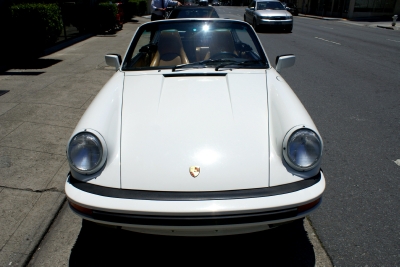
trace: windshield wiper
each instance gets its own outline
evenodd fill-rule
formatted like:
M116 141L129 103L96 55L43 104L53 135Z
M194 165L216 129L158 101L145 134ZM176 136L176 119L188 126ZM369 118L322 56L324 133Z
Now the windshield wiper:
M209 63L212 63L225 62L225 64L233 64L231 63L236 62L238 61L227 59L209 59L205 60L191 63L183 64L174 66L172 69L172 73L173 72L178 69L179 69L196 65L205 65Z
M215 71L218 71L220 69L218 68L222 68L226 66L232 65L243 66L247 66L256 64L260 64L260 63L265 65L265 62L261 60L247 60L245 61L240 61L242 62L234 61L233 61L225 63L218 65L215 69Z

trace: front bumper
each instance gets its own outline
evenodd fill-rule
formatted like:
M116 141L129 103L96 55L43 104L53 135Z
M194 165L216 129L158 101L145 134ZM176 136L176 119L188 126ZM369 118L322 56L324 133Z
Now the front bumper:
M258 20L258 25L262 26L275 27L286 27L291 26L293 25L293 21L292 19L284 20L277 20L265 19L261 18L259 19Z
M302 218L316 209L320 204L322 194L325 188L325 180L321 171L317 176L303 181L287 185L262 189L241 190L218 192L158 192L126 190L106 188L79 182L69 176L67 180L65 189L72 210L81 217L98 223L121 227L128 230L146 233L170 235L185 235L189 236L200 235L220 235L246 233L268 229L282 223Z

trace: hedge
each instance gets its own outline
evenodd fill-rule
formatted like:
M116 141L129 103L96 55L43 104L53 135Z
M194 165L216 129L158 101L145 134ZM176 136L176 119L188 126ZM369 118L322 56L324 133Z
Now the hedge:
M138 4L138 14L136 15L141 15L139 16L146 14L147 12L147 2L145 1L139 1Z
M98 29L96 29L100 32L109 31L114 31L115 29L116 21L117 7L115 4L111 3L99 3L96 9L96 20L95 20L98 24Z
M128 0L125 5L126 6L125 11L124 9L126 19L129 20L135 15L137 15L141 16L147 13L147 1L139 0L141 1L135 0Z
M133 16L137 14L138 6L138 5L137 1L133 0L128 0L125 5L125 7L126 7L124 11L126 20L130 20Z
M24 54L30 54L34 55L38 53L46 47L50 46L56 42L63 28L60 10L57 4L50 4L29 3L25 4L21 4L10 6L10 23L7 25L11 25L10 32L11 36L10 41L11 49L18 49L18 52Z

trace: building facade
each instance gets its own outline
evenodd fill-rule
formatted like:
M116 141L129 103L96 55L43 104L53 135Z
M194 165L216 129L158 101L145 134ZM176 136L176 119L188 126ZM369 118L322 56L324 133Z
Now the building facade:
M395 14L400 14L400 0L292 0L293 3L296 4L299 9L300 13L320 16L333 17L352 19L362 19L385 18L391 17Z
M320 16L354 19L375 19L390 18L396 14L400 16L400 0L280 0L281 2L294 3L298 8L300 13L304 14ZM248 6L252 0L231 0L233 5L239 5Z

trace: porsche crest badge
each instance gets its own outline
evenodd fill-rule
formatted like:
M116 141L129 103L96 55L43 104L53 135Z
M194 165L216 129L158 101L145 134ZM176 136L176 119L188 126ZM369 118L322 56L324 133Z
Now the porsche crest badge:
M198 166L191 166L189 169L190 175L195 178L200 174L200 167Z

